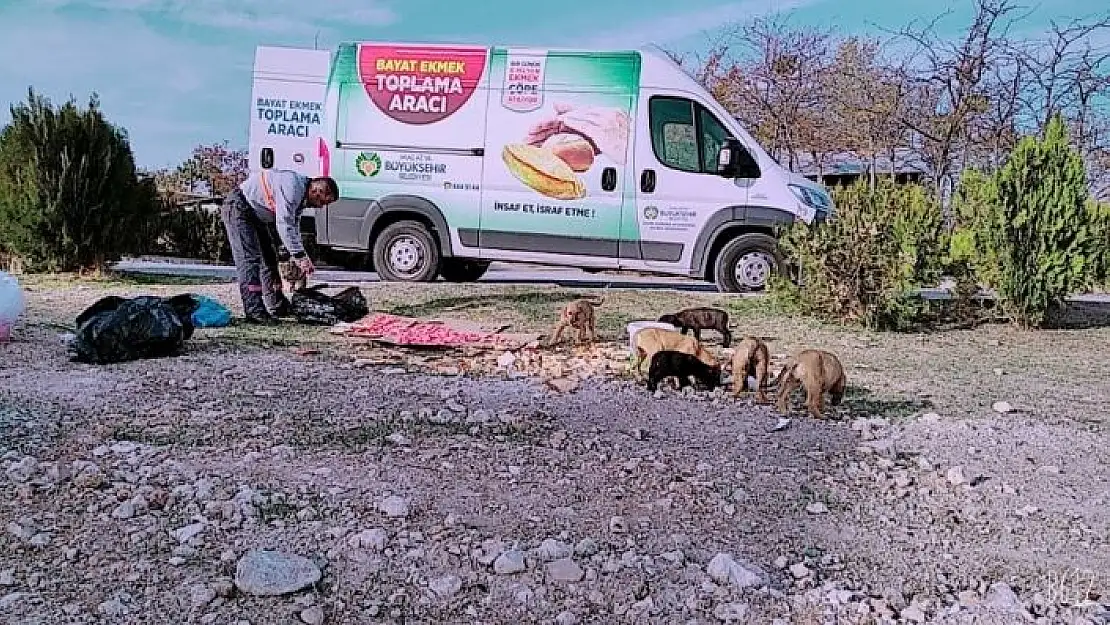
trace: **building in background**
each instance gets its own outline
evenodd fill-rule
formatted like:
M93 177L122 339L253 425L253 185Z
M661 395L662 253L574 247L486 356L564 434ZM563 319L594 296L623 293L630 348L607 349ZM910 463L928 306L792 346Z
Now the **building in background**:
M800 155L796 172L812 180L820 182L827 187L850 185L858 180L869 176L870 158L845 151L833 154L826 155L820 165L809 155ZM899 149L894 151L894 159L888 154L876 156L875 169L877 178L890 178L892 174L896 184L920 183L925 176L927 169L922 161L911 149Z

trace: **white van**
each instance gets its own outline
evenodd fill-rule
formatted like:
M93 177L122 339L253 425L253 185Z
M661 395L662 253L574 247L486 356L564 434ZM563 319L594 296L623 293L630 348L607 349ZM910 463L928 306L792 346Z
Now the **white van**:
M727 292L763 289L769 275L784 268L775 237L777 226L825 220L833 206L822 186L783 168L770 157L731 115L661 50L595 51L364 42L341 44L335 52L261 46L256 52L250 149L251 167L294 169L309 175L329 175L338 181L342 197L303 222L321 247L368 255L381 278L388 281L478 280L493 260L581 267L589 271L626 270L687 276L711 281Z

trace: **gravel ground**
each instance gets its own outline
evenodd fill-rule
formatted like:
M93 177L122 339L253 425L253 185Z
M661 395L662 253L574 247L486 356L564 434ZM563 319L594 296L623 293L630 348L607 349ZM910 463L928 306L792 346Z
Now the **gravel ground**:
M846 362L851 389L838 418L818 422L797 413L783 430L773 409L719 395L666 393L657 399L621 375L590 378L569 393L556 393L534 378L431 376L415 366L355 366L377 352L304 328L203 330L177 358L95 367L69 363L56 328L104 293L203 292L233 302L231 285L150 285L32 282L31 308L13 343L0 347L0 619L7 623L558 623L1110 623L1110 454L1106 446L1110 367L1103 354L1110 332L1094 329L1021 334L1001 326L924 336L874 335L780 318L740 300L675 294L611 293L601 316L603 334L622 346L618 330L625 320L696 301L729 306L743 331L767 336L776 355L806 344L830 347ZM545 329L565 291L436 285L418 295L382 284L366 290L375 309L510 320L516 329Z

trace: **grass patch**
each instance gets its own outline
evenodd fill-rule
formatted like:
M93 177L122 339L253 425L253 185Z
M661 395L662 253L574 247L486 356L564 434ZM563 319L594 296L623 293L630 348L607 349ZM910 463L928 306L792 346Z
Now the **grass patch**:
M501 312L508 312L534 320L546 318L552 310L582 295L567 292L549 291L530 291L517 293L496 293L477 295L440 297L417 303L408 303L396 305L386 310L391 314L415 317L437 316L445 312L457 312L465 310L468 315L486 314L495 315Z
M496 285L467 285L467 294L458 294L458 286L453 293L430 293L426 298L410 292L396 298L377 285L367 290L373 301L373 308L392 314L415 317L438 317L485 322L510 323L515 331L548 331L555 323L560 310L566 303L584 296L598 297L604 289L572 290L559 288L507 287ZM627 323L637 320L653 320L664 314L691 307L709 306L726 309L735 320L771 316L772 312L765 298L745 298L711 294L664 290L609 290L602 306L597 309L598 331L605 337L621 336Z
M45 274L26 274L18 276L20 283L26 287L38 290L56 290L82 288L111 289L124 289L140 287L164 288L205 286L231 283L235 280L213 277L189 276L174 276L155 274L100 272L89 274L63 273Z

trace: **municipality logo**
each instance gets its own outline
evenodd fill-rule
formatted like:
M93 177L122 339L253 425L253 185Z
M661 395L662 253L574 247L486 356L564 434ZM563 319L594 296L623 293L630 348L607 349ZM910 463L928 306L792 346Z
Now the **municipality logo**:
M659 215L659 211L657 207L653 206L646 206L643 211L645 219L649 220L653 220L657 219Z
M377 175L382 169L382 162L380 156L375 152L361 152L357 157L355 161L355 166L359 174L365 177L372 177Z

